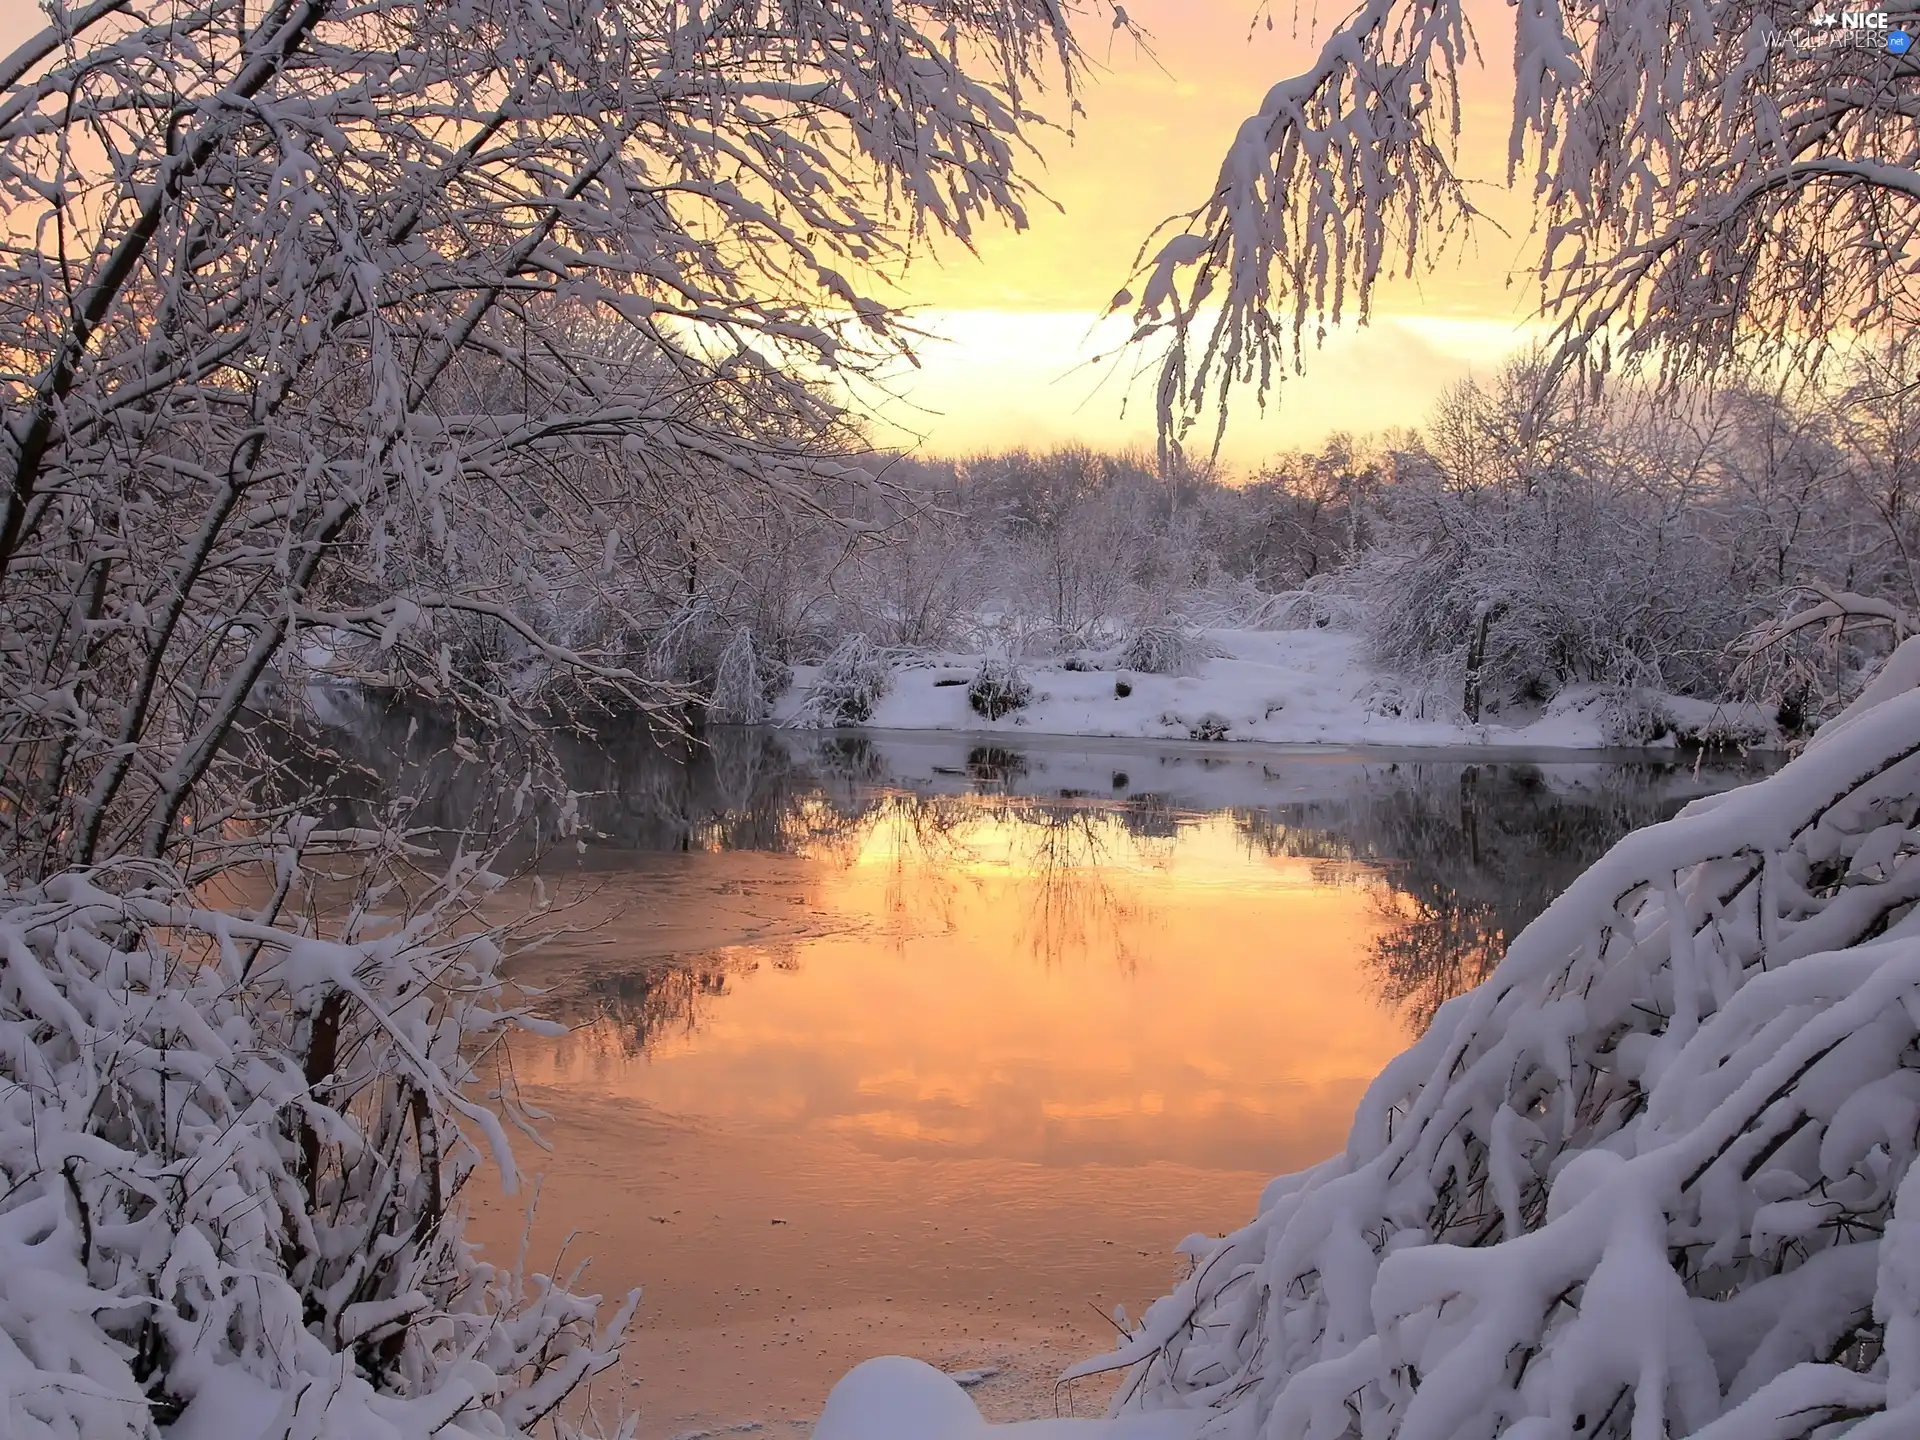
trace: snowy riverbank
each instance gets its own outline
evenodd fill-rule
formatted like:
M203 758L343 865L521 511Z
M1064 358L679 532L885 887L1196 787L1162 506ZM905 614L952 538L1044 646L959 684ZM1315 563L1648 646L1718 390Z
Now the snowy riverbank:
M1249 740L1269 743L1539 749L1595 749L1624 746L1672 746L1704 736L1733 741L1751 749L1778 746L1778 733L1769 715L1753 705L1718 705L1650 692L1571 686L1547 706L1486 716L1482 723L1420 715L1405 686L1364 660L1359 636L1329 628L1276 631L1217 629L1202 633L1218 654L1177 675L1143 673L1099 656L1087 661L1101 668L1068 669L1065 661L1025 666L1034 694L1026 706L993 720L969 707L968 683L980 669L981 655L929 655L897 669L867 723L877 729L969 731L1168 740ZM775 708L774 719L783 724L801 724L821 667L803 666Z

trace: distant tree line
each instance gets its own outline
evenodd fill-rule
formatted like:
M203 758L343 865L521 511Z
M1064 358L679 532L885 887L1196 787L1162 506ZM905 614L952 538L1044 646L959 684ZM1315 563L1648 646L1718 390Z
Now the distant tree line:
M717 474L690 506L683 486L658 486L658 506L636 504L646 485L618 484L633 520L590 574L543 573L524 594L540 629L677 690L698 710L745 674L764 702L784 687L792 665L818 662L857 634L889 663L924 652L994 652L1053 662L1118 642L1141 626L1333 626L1357 631L1386 676L1381 708L1443 718L1545 703L1570 685L1763 700L1796 729L1843 697L1886 644L1844 626L1811 629L1759 656L1743 652L1742 638L1834 590L1920 609L1920 397L1911 353L1863 351L1820 386L1747 382L1660 400L1628 385L1593 390L1531 355L1451 389L1419 429L1332 438L1316 450L1279 454L1244 479L1212 466L1078 446L943 458L863 453L850 431L821 428L806 439L821 458L805 491L786 495ZM525 646L514 669L511 631L465 623L454 650L533 690L568 674ZM757 718L753 704L734 698L721 718Z

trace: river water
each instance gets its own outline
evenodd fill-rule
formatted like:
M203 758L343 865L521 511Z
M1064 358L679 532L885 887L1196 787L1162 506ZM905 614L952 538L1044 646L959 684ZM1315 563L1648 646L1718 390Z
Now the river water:
M1617 758L1472 761L1469 757L1071 741L723 732L709 746L634 740L575 750L568 764L595 839L543 862L542 884L568 931L513 962L568 1034L515 1039L510 1058L522 1101L542 1111L545 1148L519 1147L540 1194L532 1226L523 1225L524 1196L475 1195L477 1237L506 1257L524 1240L534 1269L592 1258L585 1289L646 1289L627 1356L592 1397L601 1408L640 1406L643 1437L804 1432L834 1378L869 1354L909 1353L977 1379L973 1393L990 1417L1098 1411L1108 1392L1094 1381L1055 1389L1058 1369L1112 1341L1115 1306L1134 1316L1179 1274L1173 1247L1192 1231L1219 1233L1248 1219L1264 1182L1337 1151L1365 1082L1421 1029L1435 1006L1482 976L1514 932L1620 834L1756 773ZM460 808L462 780L433 775L435 737L412 735L411 789Z

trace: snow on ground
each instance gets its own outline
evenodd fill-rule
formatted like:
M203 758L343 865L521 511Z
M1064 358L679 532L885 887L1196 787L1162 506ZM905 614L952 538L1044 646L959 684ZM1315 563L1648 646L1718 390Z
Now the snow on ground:
M958 1380L923 1362L899 1356L883 1356L859 1364L836 1384L813 1431L812 1440L1189 1440L1202 1417L1190 1412L1139 1414L1106 1420L1059 1419L989 1424Z
M969 708L967 685L981 666L980 655L925 656L893 671L889 690L866 723L875 729L995 732L1173 740L1248 740L1272 743L1427 747L1458 746L1534 749L1598 749L1623 744L1618 724L1607 714L1609 693L1597 687L1571 687L1544 710L1471 724L1459 719L1426 719L1395 713L1400 685L1362 658L1360 637L1333 629L1270 631L1220 629L1203 632L1221 656L1200 662L1187 675L1159 675L1112 667L1071 671L1058 664L1026 667L1035 692L1032 702L1011 714L991 721ZM1750 744L1772 739L1772 724L1753 706L1723 706L1659 695L1648 699L1687 729L1738 724ZM775 721L798 724L819 667L796 667L792 686L777 704Z

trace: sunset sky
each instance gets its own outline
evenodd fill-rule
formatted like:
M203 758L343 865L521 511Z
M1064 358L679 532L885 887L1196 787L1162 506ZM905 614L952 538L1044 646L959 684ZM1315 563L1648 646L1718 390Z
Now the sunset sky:
M1105 445L1152 443L1150 386L1138 381L1128 404L1128 370L1089 372L1081 362L1109 347L1114 331L1093 332L1100 311L1129 278L1137 248L1159 222L1202 202L1231 137L1273 83L1303 70L1341 7L1324 9L1318 38L1313 34L1311 1L1301 8L1297 35L1290 9L1276 3L1274 27L1254 23L1258 0L1134 0L1126 10L1151 36L1152 57L1123 35L1087 37L1087 48L1102 67L1091 76L1076 136L1047 143L1039 183L1064 209L1037 208L1025 233L1002 229L981 237L978 260L952 245L942 264L916 267L905 294L947 344L926 346L923 371L902 389L910 405L890 408L887 419L938 452L1073 440ZM1487 66L1468 75L1462 174L1488 183L1476 199L1509 233L1482 224L1472 246L1417 283L1399 282L1381 290L1370 328L1337 335L1284 390L1276 413L1261 418L1249 402L1237 411L1223 450L1229 462L1244 470L1278 446L1313 444L1335 429L1363 430L1419 421L1443 387L1470 371L1483 374L1523 340L1529 298L1527 211L1503 186L1511 88L1511 11L1506 4L1471 5Z
M1303 69L1343 7L1335 0L1315 24L1314 0L1295 11L1275 0L1269 29L1259 0L1129 0L1127 11L1149 36L1150 55L1123 32L1091 31L1082 38L1093 62L1074 136L1048 136L1033 179L1061 208L1036 203L1026 232L992 228L977 237L977 257L956 244L944 245L940 261L916 264L894 299L911 306L920 325L941 338L921 346L922 369L902 373L872 422L875 439L941 453L1076 441L1112 447L1153 443L1150 379L1139 354L1093 369L1087 359L1111 349L1125 322L1100 323L1101 310L1130 277L1136 250L1160 222L1203 202L1230 139L1272 84ZM1485 374L1524 340L1531 286L1507 281L1530 257L1527 208L1503 187L1511 88L1511 10L1502 0L1470 0L1487 66L1468 73L1462 174L1486 183L1474 199L1495 220L1431 274L1383 287L1369 329L1338 332L1263 418L1248 399L1236 411L1222 451L1230 466L1248 471L1279 447L1316 444L1336 429L1359 431L1419 422L1444 387L1468 373ZM32 0L0 0L0 54L44 23ZM1041 107L1056 115L1062 107L1054 94Z

